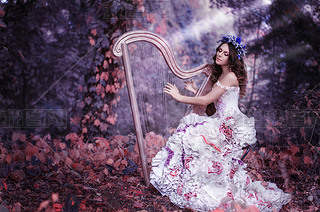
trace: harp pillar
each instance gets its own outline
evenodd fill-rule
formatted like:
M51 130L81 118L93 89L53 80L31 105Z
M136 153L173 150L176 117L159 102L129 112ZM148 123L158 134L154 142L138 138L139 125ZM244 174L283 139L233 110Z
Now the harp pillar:
M126 44L125 43L121 43L121 47L123 55L123 61L125 69L125 74L128 91L129 98L132 111L132 115L134 122L136 134L136 136L138 144L140 157L142 165L144 179L147 187L150 185L149 176L147 166L147 161L143 140L143 136L139 111L136 95L135 93L133 81L131 68L129 58L128 49Z

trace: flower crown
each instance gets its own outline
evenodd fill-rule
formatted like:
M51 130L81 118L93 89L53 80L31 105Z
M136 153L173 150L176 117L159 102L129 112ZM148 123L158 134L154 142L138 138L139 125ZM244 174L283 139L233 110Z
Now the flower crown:
M245 55L247 52L246 53L245 48L246 46L241 44L241 38L240 36L236 38L235 36L227 35L225 36L223 36L221 40L220 40L216 42L221 42L232 43L236 49L237 51L238 58L241 59L241 55Z

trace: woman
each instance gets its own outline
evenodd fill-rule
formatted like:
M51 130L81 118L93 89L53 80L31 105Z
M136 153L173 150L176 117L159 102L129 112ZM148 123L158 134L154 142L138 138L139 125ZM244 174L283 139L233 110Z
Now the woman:
M242 56L246 53L239 37L229 36L223 36L221 42L213 59L212 72L213 89L206 95L199 97L182 96L176 86L169 83L165 86L164 91L177 101L187 104L207 106L214 102L217 110L213 116L201 116L191 113L182 119L176 131L168 140L167 145L161 149L153 159L150 181L162 195L167 195L173 203L181 207L186 207L201 211L206 211L219 208L231 211L235 203L246 206L255 205L260 211L269 211L278 210L290 200L290 195L285 193L273 183L263 186L260 181L252 182L244 169L246 165L240 159L243 153L242 148L256 142L256 132L254 128L254 118L249 118L238 109L238 98L245 94L247 76ZM185 88L195 94L196 88L193 82L187 82Z

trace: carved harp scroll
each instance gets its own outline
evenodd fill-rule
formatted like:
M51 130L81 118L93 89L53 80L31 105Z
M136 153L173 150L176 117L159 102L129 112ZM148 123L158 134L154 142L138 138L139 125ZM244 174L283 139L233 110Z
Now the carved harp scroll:
M168 43L164 38L152 32L139 30L140 31L134 31L128 32L119 37L115 44L113 48L113 54L118 57L122 56L125 72L126 80L130 102L136 133L137 140L138 144L140 157L142 165L143 174L146 186L149 186L149 175L147 167L147 162L146 155L143 142L143 137L140 116L133 81L132 73L129 59L129 55L127 45L131 43L139 41L143 41L151 43L159 49L172 73L179 78L184 79L190 78L194 76L199 74L204 73L207 78L203 82L196 95L197 96L201 96L209 91L211 81L209 80L210 76L210 70L207 63L191 69L189 70L183 70L177 63L174 57L173 52ZM186 113L187 114L191 112L200 114L204 114L205 107L191 107L190 105Z

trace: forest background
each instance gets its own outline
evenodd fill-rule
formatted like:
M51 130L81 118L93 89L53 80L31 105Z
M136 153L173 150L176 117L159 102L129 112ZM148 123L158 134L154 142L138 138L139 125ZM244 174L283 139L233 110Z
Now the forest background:
M282 211L317 211L320 204L319 121L320 73L320 6L316 0L216 0L159 0L106 0L102 1L78 0L67 1L55 0L1 0L0 11L0 101L1 124L0 133L0 206L10 211L140 211L166 211L180 210L167 199L144 185L122 62L120 58L112 56L112 47L119 36L130 30L147 30L158 34L167 39L180 66L186 69L210 62L221 35L230 34L241 36L248 52L246 59L249 80L246 97L240 99L239 106L244 113L256 119L257 141L244 161L248 164L248 170L254 179L275 182L281 188L295 197ZM129 45L129 49L148 155L148 162L165 143L169 135L174 131L187 108L163 94L162 89L166 82L174 82L183 90L183 81L172 76L158 50L150 44L140 42Z

